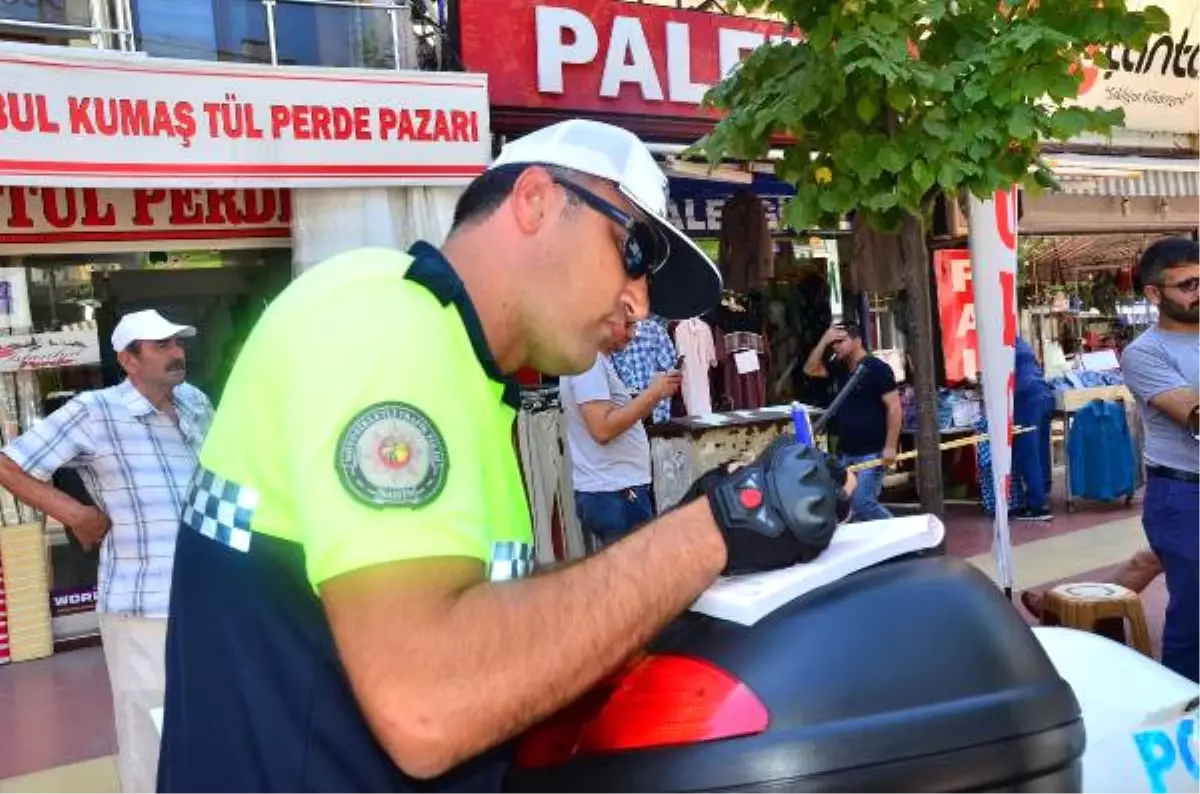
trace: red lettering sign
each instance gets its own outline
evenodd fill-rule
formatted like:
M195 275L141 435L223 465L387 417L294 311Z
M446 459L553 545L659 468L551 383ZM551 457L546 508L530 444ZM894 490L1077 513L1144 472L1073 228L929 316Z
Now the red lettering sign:
M18 51L0 42L0 172L0 183L60 187L147 188L200 184L210 187L331 187L372 185L465 184L487 166L491 148L486 77L480 74L296 68L177 60L112 58L76 48L45 48L45 53ZM206 227L241 210L230 194L202 196L167 191L163 206L187 224ZM72 229L87 210L77 194L52 195L46 219L54 229Z
M1015 347L1017 334L1016 285L1016 273L1002 270L999 274L1000 287L1003 300L1004 324L1003 339L1005 347Z
M1016 251L1017 219L1017 198L1016 187L1005 191L996 191L994 198L996 228L1000 240L1005 247L1012 251Z
M133 189L22 187L0 187L0 254L26 252L113 251L152 246L157 250L180 250L197 246L248 247L287 246L290 242L291 210L290 191L278 189Z
M979 349L976 328L975 304L970 253L966 250L940 250L934 252L934 259L944 360L947 383L951 384L977 378L979 374Z
M571 115L632 116L621 123L637 131L677 137L693 137L711 125L711 116L700 112L699 104L707 88L729 72L748 52L768 41L798 37L774 22L608 0L459 0L460 53L465 70L488 73L493 128L511 129L537 125L539 120L519 111L555 111Z

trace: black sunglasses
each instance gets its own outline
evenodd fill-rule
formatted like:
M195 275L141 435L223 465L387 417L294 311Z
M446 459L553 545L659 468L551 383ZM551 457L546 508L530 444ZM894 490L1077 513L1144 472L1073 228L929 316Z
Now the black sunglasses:
M591 208L615 223L624 230L623 256L625 269L630 278L638 279L649 276L661 269L666 262L670 252L670 245L665 236L649 223L634 217L618 208L605 199L585 188L567 180L555 179L554 181Z

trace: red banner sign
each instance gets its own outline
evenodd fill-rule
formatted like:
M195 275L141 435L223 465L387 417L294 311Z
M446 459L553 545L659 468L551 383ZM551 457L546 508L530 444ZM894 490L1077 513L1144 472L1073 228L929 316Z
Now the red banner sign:
M969 379L976 380L979 374L979 358L976 328L975 302L970 252L966 250L939 250L934 253L934 265L936 274L939 311L946 379L950 385Z
M512 127L520 115L513 110L553 111L573 115L644 117L622 121L624 125L642 131L669 128L686 135L707 127L711 117L701 113L699 106L706 89L730 71L749 51L769 41L788 38L781 24L760 20L608 0L459 0L460 52L465 70L488 73L494 128Z
M0 253L49 253L119 251L153 244L156 250L184 250L199 247L250 248L286 246L290 244L291 204L288 189L178 189L154 188L130 189L24 187L0 187Z

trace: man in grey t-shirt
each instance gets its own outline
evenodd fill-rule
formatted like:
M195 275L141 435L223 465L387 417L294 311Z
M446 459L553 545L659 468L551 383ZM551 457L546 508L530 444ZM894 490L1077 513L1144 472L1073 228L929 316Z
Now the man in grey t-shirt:
M1163 642L1163 664L1194 681L1200 680L1200 443L1197 439L1200 392L1200 248L1195 241L1184 238L1168 238L1153 244L1140 259L1138 279L1146 297L1158 307L1160 320L1125 349L1121 362L1125 383L1137 399L1143 417L1147 479L1143 518L1144 531L1166 574L1169 596Z
M678 391L681 380L679 372L673 370L655 375L646 389L636 396L620 379L608 353L601 353L591 369L579 375L561 378L560 398L564 413L572 461L576 509L585 533L600 546L612 543L652 517L650 446L642 421L651 415L657 403ZM614 328L614 351L626 346L632 338L631 327Z

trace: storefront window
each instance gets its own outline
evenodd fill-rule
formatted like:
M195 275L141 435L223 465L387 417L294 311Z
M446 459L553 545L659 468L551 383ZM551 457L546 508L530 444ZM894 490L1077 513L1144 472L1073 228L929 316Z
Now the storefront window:
M261 0L133 0L139 49L153 56L208 60L271 63L270 30L266 6ZM317 2L278 0L273 11L278 64L339 67L396 68L392 18L387 0L363 0L361 8Z
M188 354L188 381L217 400L239 349L268 303L291 278L291 252L287 247L228 250L155 250L152 242L144 250L114 253L39 253L34 246L26 253L0 257L0 395L0 446L80 392L115 384L123 377L108 342L116 320L127 312L155 308L172 320L197 327L197 337L183 341ZM97 550L85 551L57 521L46 519L50 555L50 603L56 643L67 643L96 632ZM39 520L38 515L0 491L0 524L10 525ZM77 473L64 468L54 475L54 485L85 503L92 501ZM81 356L67 366L49 365L18 371L16 361L44 355Z

